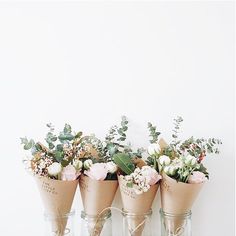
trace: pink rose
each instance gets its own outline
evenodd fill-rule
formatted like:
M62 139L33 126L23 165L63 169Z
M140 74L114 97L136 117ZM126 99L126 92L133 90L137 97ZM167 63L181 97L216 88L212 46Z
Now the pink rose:
M190 175L188 179L188 183L193 184L195 184L204 183L207 179L204 173L203 173L199 171L193 171L191 175Z
M80 174L79 172L78 174L74 166L73 165L69 165L65 167L64 167L61 173L61 179L65 181L65 180L70 181L77 179L77 178Z
M92 165L89 169L90 170L85 170L84 173L89 177L94 180L103 180L107 177L108 171L107 167L105 163L96 163Z
M142 175L145 176L145 177L147 181L150 186L155 184L162 178L155 169L149 166L143 166L141 170Z

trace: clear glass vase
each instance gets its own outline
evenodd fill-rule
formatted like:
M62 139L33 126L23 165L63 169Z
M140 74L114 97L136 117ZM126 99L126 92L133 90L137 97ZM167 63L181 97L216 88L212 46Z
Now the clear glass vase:
M122 212L123 218L123 236L152 236L152 227L151 222L152 210L151 210L144 214L138 214L127 212L123 210L123 214Z
M165 212L161 209L160 208L161 226L161 236L190 236L192 235L191 226L191 211L188 212L183 214L170 214Z
M112 234L112 226L111 211L109 210L107 211L106 211L100 215L90 215L86 214L83 210L81 213L81 236L111 236Z
M74 219L75 211L71 211L70 213L62 215L58 215L47 213L44 214L45 224L45 236L65 236L63 235L70 236L74 236Z

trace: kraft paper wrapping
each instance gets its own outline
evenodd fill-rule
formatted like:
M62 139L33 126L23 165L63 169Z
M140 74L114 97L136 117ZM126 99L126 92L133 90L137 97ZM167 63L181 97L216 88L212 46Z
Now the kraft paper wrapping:
M88 222L88 231L90 235L91 236L99 236L102 230L105 221L102 220L103 216L103 214L99 215L104 209L111 207L114 198L118 187L118 181L116 180L105 180L101 181L93 180L87 176L83 175L82 174L79 180L79 181L81 196L84 208L85 213L90 216L92 216L90 220ZM105 210L104 215L106 212Z
M152 204L159 186L159 184L156 184L150 187L150 188L147 192L137 195L134 190L134 189L127 187L127 181L125 180L120 176L118 176L119 185L120 187L121 195L123 206L124 211L133 214L135 214L131 217L127 217L128 225L130 233L132 232L133 233L129 235L136 236L141 236L145 225L145 219L144 214L149 212L151 210Z
M161 198L161 204L162 210L166 213L176 215L171 222L169 220L165 222L166 226L168 225L169 229L173 233L180 231L183 226L184 223L183 218L181 215L188 213L191 209L203 185L203 183L199 184L193 184L178 182L174 179L168 176L164 173L162 173L162 178L160 186Z
M37 184L46 213L50 215L51 224L52 230L57 236L63 236L66 226L67 222L67 218L64 216L70 212L74 197L78 183L78 180L70 181L55 180L43 177L35 177L36 182Z

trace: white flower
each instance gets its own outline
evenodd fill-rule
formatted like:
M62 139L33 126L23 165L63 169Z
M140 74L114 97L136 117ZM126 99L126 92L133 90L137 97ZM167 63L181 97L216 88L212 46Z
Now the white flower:
M62 171L62 167L60 163L55 162L53 163L47 168L48 170L49 175L52 176L56 176Z
M154 155L160 152L161 149L159 144L155 143L149 145L148 150L149 155Z
M117 169L117 165L113 162L107 162L106 164L108 172L109 173L113 174L114 173L116 172L118 168Z
M88 159L89 160L84 161L84 169L88 170L93 164L92 160Z
M83 166L83 162L79 160L74 160L73 162L73 166L74 166L76 170L81 170Z
M185 158L184 162L186 165L195 166L193 165L197 164L196 158L195 157L191 155L187 155Z
M168 166L164 167L164 172L168 175L173 176L176 172L177 169L173 166Z
M184 166L183 160L181 159L176 158L176 159L173 160L171 164L172 165L176 168L176 169L181 168Z
M161 165L165 165L165 166L170 164L171 161L169 157L165 155L163 155L159 157L159 161Z

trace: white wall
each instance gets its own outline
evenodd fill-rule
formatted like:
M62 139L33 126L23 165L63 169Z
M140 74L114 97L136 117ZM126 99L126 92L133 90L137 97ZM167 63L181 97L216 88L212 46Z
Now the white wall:
M147 3L123 2L101 3L81 2L77 3L0 3L0 106L1 154L0 235L8 236L18 235L31 236L42 236L43 229L42 205L34 181L24 170L21 160L24 154L19 143L19 137L26 136L42 139L46 129L44 125L50 121L60 128L66 122L71 123L76 130L80 129L87 133L95 133L102 138L110 126L118 121L122 113L129 117L131 125L129 138L136 146L148 144L146 122L151 121L157 124L166 139L170 140L173 118L177 115L182 115L185 119L182 131L183 138L193 135L202 137L220 137L223 142L220 156L210 156L205 160L210 172L210 181L206 184L193 209L193 236L234 236L234 58L234 12L233 3L213 2L158 2ZM155 235L159 235L158 194L154 205ZM115 236L120 236L121 220L119 214L114 213ZM76 209L81 210L79 193L77 194ZM120 207L119 195L117 194L114 205Z

